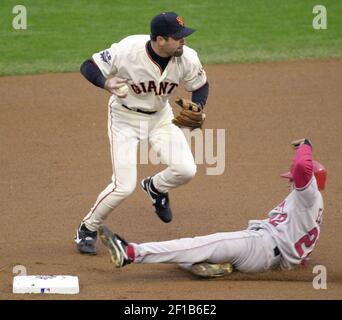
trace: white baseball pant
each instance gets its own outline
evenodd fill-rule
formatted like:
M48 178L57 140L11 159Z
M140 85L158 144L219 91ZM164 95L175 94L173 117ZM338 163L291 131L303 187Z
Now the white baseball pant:
M236 270L243 272L262 272L277 267L280 262L280 255L275 255L275 250L276 244L272 237L267 230L261 229L257 230L248 230L233 232L224 232L203 236L158 242L142 243L143 244L129 243L134 247L135 257L134 263L176 263L186 269L190 269L191 265L199 262L222 263L230 262Z
M154 114L145 114L134 111L128 110L114 99L109 100L108 117L108 132L110 144L111 156L113 170L112 181L99 195L93 207L83 220L87 228L92 231L96 231L110 213L115 208L134 191L137 181L137 154L139 141L147 139L155 153L160 157L161 163L169 165L166 169L154 175L153 182L158 191L165 193L172 189L188 182L196 173L196 165L190 148L182 130L173 124L172 120L174 116L170 105L168 104L160 111Z

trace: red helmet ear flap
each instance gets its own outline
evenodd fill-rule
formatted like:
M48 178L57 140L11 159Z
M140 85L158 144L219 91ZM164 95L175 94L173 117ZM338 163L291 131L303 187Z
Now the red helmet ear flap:
M313 169L314 173L317 183L318 188L321 192L322 191L326 188L325 187L327 176L327 172L324 166L319 162L315 160L313 160Z

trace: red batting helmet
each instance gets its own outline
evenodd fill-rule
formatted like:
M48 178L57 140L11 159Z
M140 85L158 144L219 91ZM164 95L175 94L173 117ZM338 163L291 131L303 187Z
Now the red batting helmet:
M326 180L327 176L327 172L324 166L319 162L315 160L312 160L313 166L313 171L317 182L318 188L321 192L322 191L325 189ZM281 174L279 175L284 178L291 179L293 178L291 172L289 171Z

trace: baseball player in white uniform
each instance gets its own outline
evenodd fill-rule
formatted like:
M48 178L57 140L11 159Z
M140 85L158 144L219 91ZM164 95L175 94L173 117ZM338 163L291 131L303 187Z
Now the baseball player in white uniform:
M324 190L327 174L325 168L318 162L312 159L312 149L310 141L305 138L292 143L296 150L290 172L280 175L289 179L290 193L282 202L269 212L267 220L250 220L246 230L234 232L223 232L210 235L191 238L186 238L168 241L137 244L129 243L105 226L100 227L100 236L103 242L109 249L112 261L117 268L130 263L176 263L189 270L195 275L203 277L218 277L231 273L233 269L243 272L260 272L279 267L289 269L306 262L314 248L319 238L323 212L323 202L320 190Z
M109 214L126 198L134 191L137 181L137 153L139 140L147 139L156 153L160 156L162 163L167 164L167 168L153 176L143 179L141 186L151 199L157 215L164 222L171 222L172 216L167 191L189 182L196 172L196 165L191 150L181 129L173 123L175 119L168 100L183 80L186 90L192 92L192 102L202 111L208 96L208 84L206 74L195 51L185 45L185 38L196 30L185 27L183 20L175 12L165 12L154 17L151 22L151 35L135 35L127 37L109 48L96 53L82 64L81 72L91 83L112 93L108 106L108 132L113 172L111 183L100 193L95 203L78 227L75 237L77 247L81 253L96 254L97 230Z

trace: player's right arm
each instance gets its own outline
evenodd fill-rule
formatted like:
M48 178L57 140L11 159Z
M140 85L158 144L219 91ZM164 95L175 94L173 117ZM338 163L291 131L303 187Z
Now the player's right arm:
M102 73L98 67L93 60L89 59L87 59L87 60L83 62L80 68L81 73L85 78L96 86L102 88L104 88L106 80Z
M116 90L128 81L119 77L114 76L117 71L114 61L115 61L115 44L109 49L104 50L93 55L92 59L88 59L84 61L80 68L80 71L85 78L96 86L100 87L121 98L123 98L127 95L120 95Z
M127 97L127 94L120 94L115 90L119 88L124 84L127 83L127 80L119 77L113 77L106 79L99 68L93 60L88 59L81 65L80 70L82 74L85 78L96 86L105 89L111 93L121 98Z

